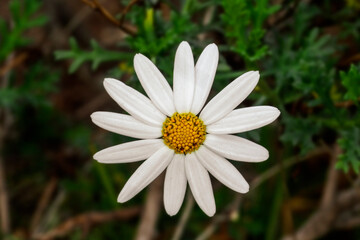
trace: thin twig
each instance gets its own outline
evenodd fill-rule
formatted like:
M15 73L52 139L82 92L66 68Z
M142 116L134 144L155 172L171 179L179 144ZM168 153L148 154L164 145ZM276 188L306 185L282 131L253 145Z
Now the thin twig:
M360 226L360 216L353 216L353 217L345 219L340 218L340 219L337 220L335 224L335 228L340 229L349 230L354 228Z
M212 224L211 224L195 239L198 240L205 240L209 238L215 231L220 223L227 221L229 219L229 215L224 213L220 213L222 214L217 215L217 217L213 219Z
M113 16L111 15L109 11L102 6L98 1L99 0L83 0L81 1L88 5L95 10L100 12L103 16L118 27L126 33L132 36L136 36L136 32L132 29L131 29L118 20Z
M8 234L10 231L10 223L9 204L8 195L6 186L4 165L2 156L0 154L0 206L1 232L4 234Z
M307 240L316 239L328 232L334 226L342 227L341 223L335 222L339 219L338 215L348 207L353 207L349 202L351 202L358 197L360 198L360 188L357 189L358 192L352 193L355 188L345 191L341 194L336 194L337 178L338 172L335 168L336 162L341 151L340 147L336 144L333 149L332 152L327 181L324 188L324 192L322 198L320 206L318 209L305 223L294 235L284 237L284 240ZM351 225L347 223L346 225Z
M21 53L15 57L10 58L10 60L6 61L5 65L4 66L0 68L0 77L4 76L9 73L12 69L19 65L28 57L26 53Z
M349 100L340 102L336 102L335 105L337 107L348 108L355 105L356 104L360 101L360 97L358 97L357 102L355 101Z
M49 232L41 235L34 238L40 240L52 239L56 237L62 237L66 235L70 232L77 228L87 229L92 226L116 220L127 220L139 215L140 211L141 211L140 207L131 207L126 209L120 209L115 211L107 212L93 212L81 214L77 216L71 218L67 220Z
M300 0L294 0L296 1L292 2L285 7L283 6L282 8L283 10L278 12L269 18L268 22L267 24L271 26L279 26L283 27L284 25L280 23L286 22L285 21L286 19L292 16L297 9L300 2ZM284 3L279 3L283 5L284 5Z
M52 178L48 183L45 188L43 193L41 197L35 212L32 218L30 226L30 232L33 233L40 221L43 214L51 199L51 197L55 190L56 189L58 180L56 178Z
M187 223L191 214L191 212L194 206L194 199L191 193L189 191L188 193L184 211L183 212L175 230L172 240L179 240L181 237Z
M4 108L0 110L0 212L1 230L3 234L9 233L11 229L11 225L10 210L8 193L7 189L5 171L6 173L3 156L4 142L12 121L11 119L11 115L8 109ZM2 79L1 88L7 88L9 81L9 69L4 74ZM7 58L5 62L5 66L9 65L13 61L14 57L14 53L11 53Z
M126 14L130 11L131 7L136 4L136 3L140 1L141 0L131 0L128 4L123 10L121 14L121 16L119 22L122 25L125 19Z
M321 201L320 206L321 207L325 207L332 204L335 198L336 190L337 187L338 171L335 167L338 157L341 152L341 150L337 143L334 147L335 148L333 148L329 166L328 169L328 174L327 179Z
M43 215L41 220L32 233L32 238L36 238L37 236L41 236L49 230L46 230L50 228L53 226L57 223L58 219L58 214L60 207L63 203L65 200L66 196L66 192L62 189L60 189L57 193L52 202Z
M149 240L154 239L155 235L155 229L159 214L160 210L160 207L162 203L162 198L164 178L164 172L154 181L150 184L144 210L138 227L135 239L138 240Z
M360 187L347 190L345 190L340 193L332 204L322 208L319 208L294 235L284 237L283 240L307 240L318 239L329 231L336 226L337 219L340 214L360 202Z

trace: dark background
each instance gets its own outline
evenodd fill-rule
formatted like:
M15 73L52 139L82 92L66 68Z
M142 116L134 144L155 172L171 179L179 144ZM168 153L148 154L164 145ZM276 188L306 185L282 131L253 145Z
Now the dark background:
M360 121L359 107L360 85L359 61L360 25L360 2L356 0L339 1L283 0L166 1L72 0L1 0L0 8L0 235L5 239L274 239L360 239L360 177ZM281 110L280 118L270 125L241 135L269 149L270 157L266 162L256 164L234 163L251 185L249 193L243 195L232 192L212 178L218 213L210 219L198 207L188 191L179 214L170 218L164 211L162 200L163 175L129 202L122 204L116 202L117 194L140 163L106 165L97 163L92 157L94 153L104 148L131 140L125 137L110 133L95 126L90 120L90 114L95 111L123 112L106 93L102 85L104 77L116 78L143 92L132 66L133 55L140 52L149 57L171 82L174 55L179 42L187 40L193 48L195 60L206 45L213 42L219 46L220 56L219 66L210 98L246 70L260 70L261 78L255 90L241 106L272 105Z

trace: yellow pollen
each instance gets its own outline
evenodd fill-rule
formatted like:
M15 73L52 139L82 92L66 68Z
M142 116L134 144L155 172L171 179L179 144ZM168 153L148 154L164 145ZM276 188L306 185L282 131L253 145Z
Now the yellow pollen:
M200 119L195 115L191 113L184 113L180 114L176 112L171 117L167 117L163 124L162 131L163 138L164 142L168 147L172 149L178 154L185 154L190 153L196 150L201 146L205 139L206 135L206 127L201 119Z

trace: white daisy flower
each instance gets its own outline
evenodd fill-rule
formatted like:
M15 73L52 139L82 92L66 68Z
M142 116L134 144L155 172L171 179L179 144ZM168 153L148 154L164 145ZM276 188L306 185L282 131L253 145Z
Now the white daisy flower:
M195 66L191 48L187 42L182 42L176 51L173 76L173 91L158 68L146 57L137 53L134 58L134 67L137 75L148 97L129 87L120 81L109 78L104 79L105 89L114 100L130 115L107 112L96 112L91 115L92 120L96 125L112 132L136 138L143 139L114 146L100 151L94 155L94 159L102 163L124 163L145 160L129 179L118 196L118 202L126 202L142 190L166 169L164 188L164 203L166 211L169 215L175 215L179 210L182 204L188 183L195 199L201 209L209 216L214 216L216 208L209 172L222 183L236 192L245 193L249 191L249 185L236 168L226 159L249 162L260 162L266 160L269 156L268 152L264 147L245 139L231 134L243 132L258 128L273 122L281 114L277 108L269 106L260 106L235 109L251 92L257 84L260 76L257 71L250 71L237 78L222 90L203 108L211 88L217 67L219 54L217 46L213 44L208 45L203 51Z

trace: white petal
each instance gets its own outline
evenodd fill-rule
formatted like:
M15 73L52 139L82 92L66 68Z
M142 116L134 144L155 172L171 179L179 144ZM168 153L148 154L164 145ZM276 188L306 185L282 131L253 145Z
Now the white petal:
M141 54L136 54L134 58L134 67L137 75L143 87L147 94L154 104L163 113L170 116L175 112L175 108L173 102L173 93L171 88L167 81L162 74L154 64L148 58Z
M173 159L167 169L165 178L164 189L164 204L166 212L171 216L175 215L179 210L182 204L185 195L187 183L185 172L185 155L181 154L175 154Z
M191 109L191 112L196 115L200 112L209 94L211 87L213 83L218 63L219 54L217 46L214 44L210 44L204 49L197 62L195 68L195 85L194 96Z
M150 139L146 140L141 140L129 142L110 147L102 150L96 153L93 158L100 162L105 163L125 163L138 161L143 160L148 158L163 146L164 146L163 139Z
M104 79L104 86L109 95L126 111L138 120L153 126L162 126L166 116L161 113L153 104L148 98L139 92L123 83L115 79L109 78Z
M112 132L127 136L136 138L145 139L157 138L162 136L161 127L150 126L143 123L128 115L109 112L96 112L91 115L92 121L97 125L102 128Z
M235 167L227 160L208 149L204 146L201 146L195 153L202 165L216 178L225 185L236 192L245 193L249 191L249 185L243 177Z
M187 42L183 41L178 48L175 56L173 78L174 102L177 112L181 113L185 113L190 112L191 107L193 99L195 82L195 71L193 55L191 49L191 48Z
M237 109L229 113L228 115L216 122L207 126L205 130L209 133L218 134L230 134L243 132L248 131L259 128L268 124L272 122L280 115L280 111L276 108L271 106L256 106L252 107Z
M141 164L139 168L132 175L123 188L118 197L117 201L122 203L128 201L138 193L162 173L172 160L174 153L174 151L170 149L166 146L164 146L160 149L149 158Z
M205 139L204 144L216 153L224 157L232 160L248 162L260 162L268 159L269 155L268 151L263 147L246 139L237 136L229 135L221 135L207 134Z
M200 118L203 120L206 125L213 123L219 120L228 114L246 98L251 92L257 84L260 76L258 71L251 71L242 75L229 84L208 103L200 114Z
M185 161L185 168L186 176L188 180L190 188L195 199L201 209L209 216L214 216L216 209L215 202L210 177L207 171L199 161L195 154L187 154Z

